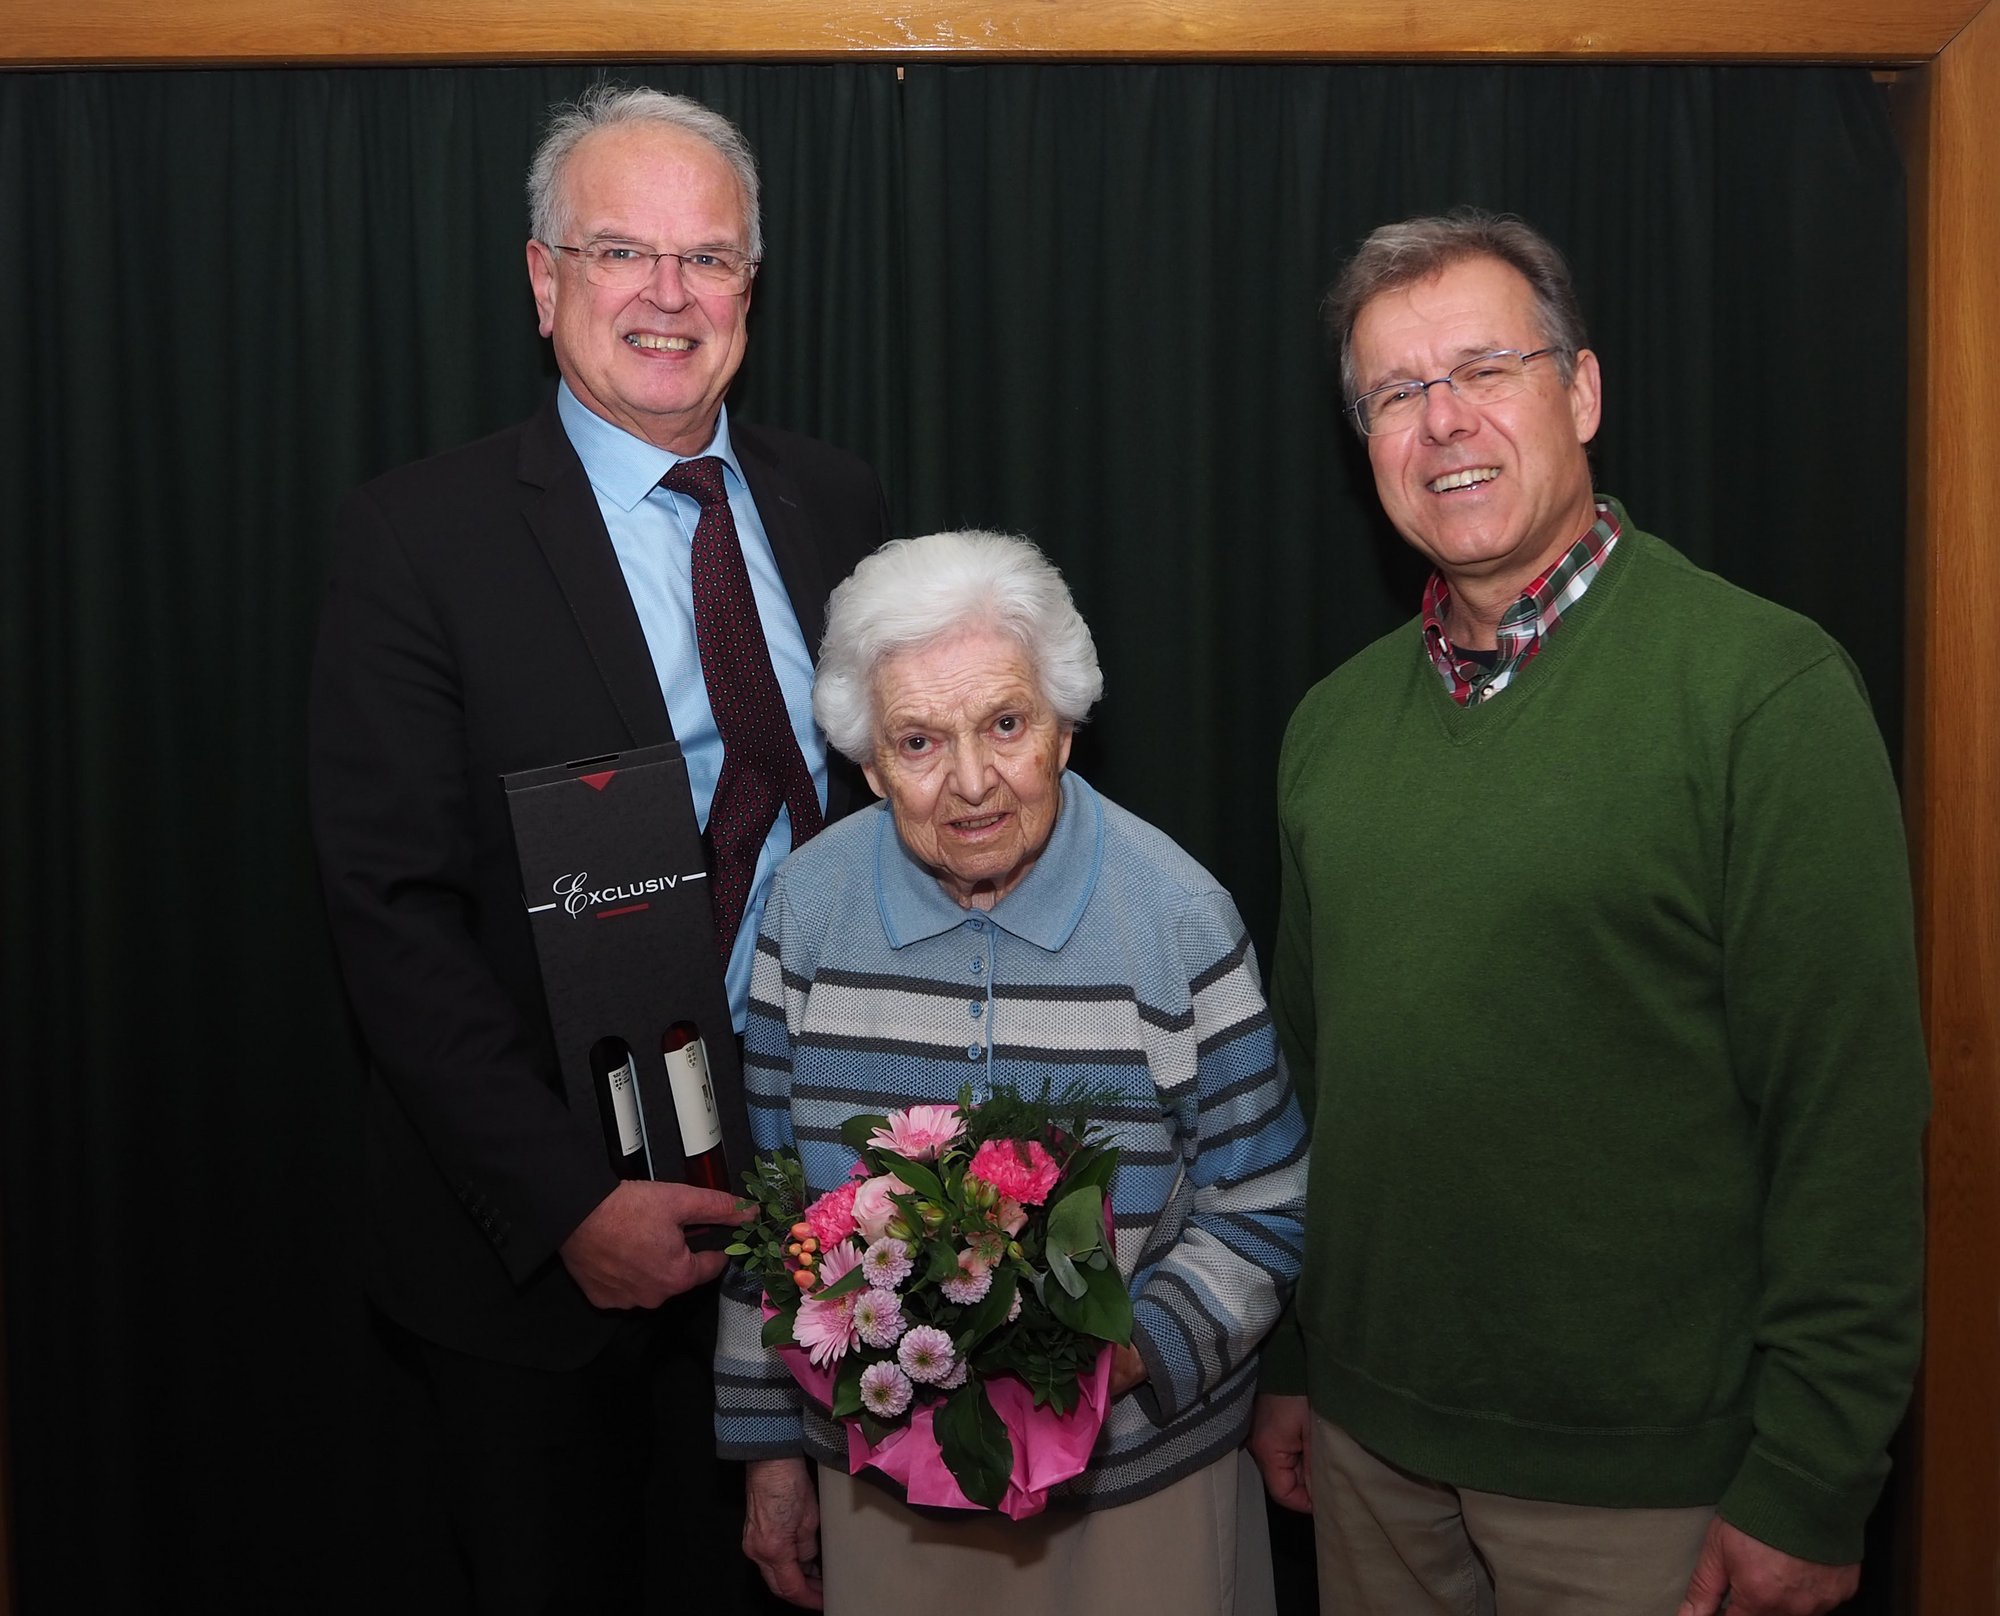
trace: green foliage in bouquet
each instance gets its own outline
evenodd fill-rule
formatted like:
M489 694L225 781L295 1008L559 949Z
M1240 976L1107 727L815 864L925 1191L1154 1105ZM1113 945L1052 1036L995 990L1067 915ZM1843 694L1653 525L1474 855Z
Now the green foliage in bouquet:
M1035 1100L998 1086L984 1102L962 1089L957 1106L925 1106L849 1119L840 1136L861 1160L856 1179L810 1201L797 1153L786 1149L761 1159L744 1180L759 1213L729 1250L763 1282L768 1308L765 1345L797 1347L833 1376L829 1410L877 1444L928 1402L942 1458L969 1499L994 1508L1005 1491L1013 1463L1012 1442L985 1389L997 1376L1015 1376L1030 1389L1036 1407L1068 1414L1106 1345L1130 1342L1131 1302L1110 1250L1108 1201L1118 1153L1092 1135L1088 1094Z

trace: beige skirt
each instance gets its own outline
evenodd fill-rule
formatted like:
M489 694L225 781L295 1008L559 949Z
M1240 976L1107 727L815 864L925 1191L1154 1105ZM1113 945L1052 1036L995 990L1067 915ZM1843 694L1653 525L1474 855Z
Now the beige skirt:
M1255 1465L1239 1450L1147 1497L1115 1508L1083 1513L1053 1510L1021 1522L986 1513L945 1516L914 1511L874 1485L822 1468L819 1477L825 1608L829 1616L1080 1616L1143 1610L1147 1616L1274 1616L1275 1600L1263 1492Z

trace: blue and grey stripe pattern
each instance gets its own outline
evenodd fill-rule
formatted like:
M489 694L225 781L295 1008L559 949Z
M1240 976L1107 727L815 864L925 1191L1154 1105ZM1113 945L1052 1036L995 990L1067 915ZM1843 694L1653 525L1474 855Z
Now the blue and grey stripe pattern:
M757 1148L796 1143L816 1193L843 1182L855 1158L837 1138L847 1117L1008 1084L1025 1093L1083 1085L1104 1097L1094 1116L1122 1153L1113 1196L1119 1262L1135 1297L1135 1338L1150 1380L1114 1405L1090 1471L1051 1496L1074 1507L1103 1508L1152 1493L1239 1444L1249 1424L1257 1348L1299 1272L1306 1172L1305 1135L1240 920L1228 895L1169 839L1066 774L1057 827L1031 874L990 913L962 910L904 853L885 807L835 825L785 862L772 886L758 943L746 1037L746 1089ZM760 1346L756 1287L733 1269L726 1283L717 1364L719 1447L734 1459L808 1453L845 1468L845 1434L802 1402L785 1368Z

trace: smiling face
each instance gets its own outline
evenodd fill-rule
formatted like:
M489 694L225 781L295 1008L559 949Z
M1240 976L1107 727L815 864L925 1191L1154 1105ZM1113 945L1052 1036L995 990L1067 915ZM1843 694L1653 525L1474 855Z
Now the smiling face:
M1061 804L1060 778L1070 751L1072 731L1048 706L1025 648L1011 634L978 626L885 658L873 677L877 725L873 760L863 767L871 789L888 800L901 842L964 907L990 908L1024 879L1051 835Z
M676 259L661 259L649 281L633 292L592 285L579 258L530 240L526 254L542 334L552 338L558 367L581 403L617 426L674 454L693 455L708 447L723 398L746 352L749 294L696 294L686 286ZM745 198L729 163L705 140L663 125L627 124L585 136L568 159L562 179L569 247L612 240L652 251L684 252L707 246L749 251Z
M1565 388L1554 355L1529 363L1522 392L1486 406L1472 406L1444 386L1431 386L1411 428L1366 439L1379 496L1392 522L1410 544L1434 562L1453 585L1487 579L1504 593L1519 593L1558 553L1583 535L1595 518L1586 446L1600 421L1597 359L1587 349L1576 356L1575 376ZM1364 305L1354 323L1351 347L1357 389L1364 392L1391 380L1437 378L1469 358L1503 349L1531 352L1546 345L1528 280L1498 258L1478 257L1456 263L1429 279L1382 293Z

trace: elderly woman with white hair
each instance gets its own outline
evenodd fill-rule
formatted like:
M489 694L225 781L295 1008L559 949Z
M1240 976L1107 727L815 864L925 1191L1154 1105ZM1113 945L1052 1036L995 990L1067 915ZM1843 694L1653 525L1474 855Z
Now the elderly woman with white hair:
M775 1591L798 1604L869 1615L1144 1610L1151 1616L1259 1616L1274 1606L1261 1486L1241 1448L1252 1414L1258 1348L1298 1271L1305 1186L1305 1137L1242 924L1228 893L1172 842L1065 771L1073 735L1103 689L1092 639L1058 571L1026 539L966 531L887 544L832 594L813 700L830 743L860 766L882 803L828 829L780 866L763 913L745 1038L748 1103L758 1149L797 1145L812 1195L842 1184L857 1158L838 1138L847 1117L1009 1087L1029 1095L1084 1079L1101 1097L1093 1115L1121 1152L1112 1194L1119 1266L1135 1304L1132 1346L1115 1349L1108 1416L1088 1468L1030 1519L912 1509L871 1474L846 1475L847 1439L761 1345L756 1283L733 1271L726 1284L717 1371L721 1449L748 1464L746 1549Z

